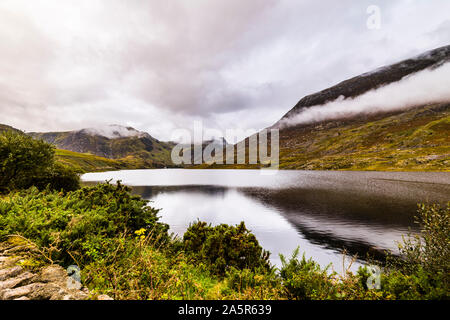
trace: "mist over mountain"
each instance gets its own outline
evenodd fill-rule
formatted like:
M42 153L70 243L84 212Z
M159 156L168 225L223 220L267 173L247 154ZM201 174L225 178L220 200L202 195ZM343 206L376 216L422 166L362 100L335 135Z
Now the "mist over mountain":
M102 127L88 128L74 131L58 132L33 132L27 133L35 138L41 139L56 146L57 148L71 151L79 153L88 153L110 159L124 159L126 158L142 162L142 167L165 166L170 164L170 152L173 144L159 141L146 132L139 131L131 127L127 127L118 125L111 125Z
M332 87L304 97L273 126L280 128L330 120L351 118L357 116L404 110L413 107L423 106L425 104L444 103L450 101L450 92L448 85L450 78L450 46L445 46L424 53L420 55L355 77L344 81Z

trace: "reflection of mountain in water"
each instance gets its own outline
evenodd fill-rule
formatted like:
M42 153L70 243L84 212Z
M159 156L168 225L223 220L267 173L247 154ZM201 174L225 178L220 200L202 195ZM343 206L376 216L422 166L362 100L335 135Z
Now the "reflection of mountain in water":
M384 255L384 250L396 248L394 244L390 237L386 238L389 234L389 229L399 233L399 230L406 231L410 227L414 227L412 218L416 209L416 205L413 201L394 199L385 196L360 193L349 194L347 191L327 189L303 189L299 188L281 189L251 188L238 188L237 190L243 195L250 198L279 213L293 225L297 231L312 243L331 250L341 252L345 248L349 254L356 254L363 259L369 253L374 259L381 259ZM179 192L215 196L223 198L230 188L213 186L141 186L133 188L133 193L138 194L147 199L151 199L163 193L175 193Z
M186 186L132 186L132 193L140 195L145 199L151 199L162 193L173 193L177 192L192 193L198 193L217 196L222 196L226 193L227 189L226 187L214 186L184 185Z
M276 209L285 218L306 238L311 242L329 249L340 251L344 249L350 254L356 254L360 257L364 257L369 254L376 259L381 259L385 254L385 249L394 249L396 244L386 242L387 248L381 245L380 247L374 245L377 230L380 238L386 230L401 230L405 231L410 228L414 229L413 218L417 205L412 201L401 201L378 195L358 194L350 194L341 190L317 189L283 189L273 190L250 188L241 191L248 196Z

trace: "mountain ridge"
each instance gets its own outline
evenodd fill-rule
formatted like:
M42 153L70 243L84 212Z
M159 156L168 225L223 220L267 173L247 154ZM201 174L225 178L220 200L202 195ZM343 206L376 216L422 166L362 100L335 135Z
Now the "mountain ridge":
M124 159L132 160L137 163L141 163L141 167L163 167L171 164L170 155L172 147L172 143L166 142L162 142L145 132L139 131L131 127L127 127L118 125L108 125L110 126L95 128L86 128L72 131L56 132L29 132L27 134L35 138L42 139L47 142L55 145L57 148L79 153L87 153L113 160Z
M291 109L279 120L271 127L276 127L282 120L290 118L302 111L303 109L324 104L340 98L344 99L357 97L367 92L398 81L407 76L423 70L440 66L450 61L450 45L431 50L411 58L389 65L384 66L376 69L342 81L330 87L312 94L307 95L300 99L296 105Z

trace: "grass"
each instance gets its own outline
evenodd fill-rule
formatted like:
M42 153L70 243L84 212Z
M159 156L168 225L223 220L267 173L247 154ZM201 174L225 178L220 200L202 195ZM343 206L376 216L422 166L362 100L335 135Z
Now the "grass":
M281 134L280 169L287 169L358 170L397 171L450 171L450 113L448 105L443 111L435 111L435 107L431 106L423 108L416 109L364 123L352 123L330 128L312 128L303 132L303 140L295 136L296 131L288 131Z
M94 155L86 153L79 153L60 149L56 149L55 153L57 161L58 161L73 168L78 172L82 173L83 172L104 171L124 169L133 168L132 164L126 162L122 160L117 160L109 159Z

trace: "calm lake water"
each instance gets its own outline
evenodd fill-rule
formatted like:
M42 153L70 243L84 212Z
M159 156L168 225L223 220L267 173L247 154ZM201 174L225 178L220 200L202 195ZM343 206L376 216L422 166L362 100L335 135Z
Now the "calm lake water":
M275 265L280 266L279 252L289 256L298 245L301 251L324 266L331 262L335 271L342 272L343 249L350 255L357 254L359 258L351 269L355 270L363 261L368 252L377 257L385 250L397 251L396 241L401 241L401 235L416 227L413 222L418 202L438 202L444 204L450 200L450 173L401 172L291 171L278 171L270 176L259 170L231 170L149 169L145 170L127 170L84 174L81 179L87 183L109 180L120 180L125 184L133 187L133 192L152 201L151 205L160 209L161 221L168 223L172 232L182 236L190 223L199 219L215 225L223 223L235 225L242 221L256 236L262 246L271 252L271 260Z

